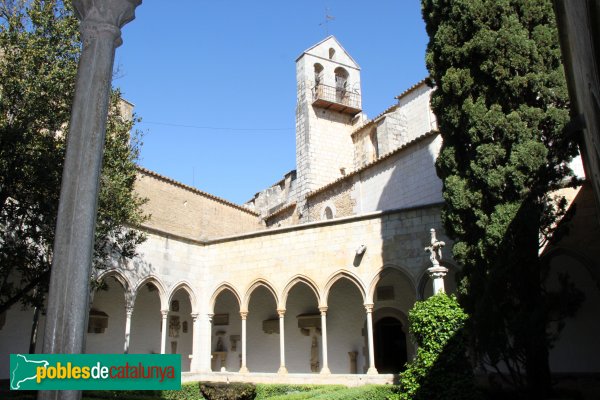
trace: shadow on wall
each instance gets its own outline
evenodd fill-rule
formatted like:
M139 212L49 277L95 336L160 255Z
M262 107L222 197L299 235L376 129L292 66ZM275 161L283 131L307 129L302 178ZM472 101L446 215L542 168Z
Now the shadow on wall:
M401 153L393 162L382 162L381 167L392 171L374 171L375 174L388 175L388 179L379 194L375 210L384 211L398 209L407 209L406 211L389 215L382 218L381 228L382 248L373 250L380 251L382 266L398 266L391 274L386 267L381 271L381 278L373 292L374 312L375 366L380 373L398 372L404 370L404 362L409 361L415 357L416 346L408 333L408 321L406 317L417 299L422 299L431 283L424 272L429 267L430 260L424 248L430 244L430 228L436 229L439 239L448 242L443 232L440 220L441 182L435 173L435 159L439 143L437 134L414 144ZM402 360L401 365L393 360L386 358L389 353ZM454 289L455 284L447 285ZM445 257L450 256L446 250ZM378 318L379 313L384 318Z
M411 208L405 212L399 214L398 218L383 218L381 228L382 248L380 249L383 265L391 264L402 266L414 280L420 279L417 285L418 291L415 298L423 298L426 287L432 285L426 283L427 277L423 278L426 269L431 266L424 248L430 244L430 229L435 228L439 239L445 241L448 245L444 251L444 259L451 259L449 240L445 236L440 217L442 197L441 191L442 187L441 180L437 177L435 169L435 161L441 138L437 135L424 139L404 151L396 161L387 167L393 169L379 196L376 207L380 211ZM453 282L450 287L455 287Z

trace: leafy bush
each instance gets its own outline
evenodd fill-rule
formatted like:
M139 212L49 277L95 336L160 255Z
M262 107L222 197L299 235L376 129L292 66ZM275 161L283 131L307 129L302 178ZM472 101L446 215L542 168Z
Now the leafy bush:
M248 383L240 383L236 382L232 383L221 383L205 382L199 384L200 391L203 397L208 400L253 400L256 396L256 388L254 384Z
M417 302L414 307L409 313L410 332L418 347L416 358L407 364L407 368L400 376L399 392L389 398L401 400L429 400L442 399L449 400L458 399L463 400L476 399L480 397L475 387L473 371L466 354L465 336L463 332L464 326L468 316L462 309L454 296L449 296L444 293L439 293L422 302Z
M161 399L166 400L197 400L204 399L199 389L199 385L196 383L187 383L182 385L180 390L166 390L162 391L161 395Z

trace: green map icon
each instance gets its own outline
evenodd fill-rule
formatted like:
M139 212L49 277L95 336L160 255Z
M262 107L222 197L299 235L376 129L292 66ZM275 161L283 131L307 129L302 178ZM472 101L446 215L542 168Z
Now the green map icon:
M45 360L32 360L21 354L11 354L10 388L13 390L19 390L22 383L31 380L36 379L37 369L39 367L48 367L49 362Z

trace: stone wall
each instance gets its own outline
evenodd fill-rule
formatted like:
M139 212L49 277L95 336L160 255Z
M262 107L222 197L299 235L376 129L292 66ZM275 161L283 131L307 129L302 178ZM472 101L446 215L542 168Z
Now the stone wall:
M140 169L135 187L136 192L142 197L146 197L150 200L143 207L144 212L151 215L150 221L144 222L144 226L173 234L198 240L227 236L262 229L262 225L257 215L253 212L242 207L202 192L169 179L147 170Z
M437 134L430 134L424 137L406 145L397 152L360 173L360 185L354 185L355 197L359 199L355 213L359 213L409 207L440 202L442 201L442 182L437 176L434 165L442 144L441 136Z
M357 169L387 154L429 132L437 129L436 118L430 107L430 99L432 91L424 82L420 82L398 97L398 103L390 107L379 115L368 121L351 133L354 145L354 168Z
M428 86L422 81L414 86L398 97L398 101L399 107L398 112L403 114L406 121L406 134L402 136L402 141L398 144L401 145L432 130L437 130L437 124L436 118L430 107L430 99L433 89Z
M356 178L351 177L340 181L324 190L317 192L314 196L309 196L306 203L308 212L308 221L317 221L326 219L325 212L325 208L329 207L332 211L333 218L345 217L355 215L356 201L352 196L352 190L356 182Z
M334 218L361 214L366 212L381 211L442 202L442 184L435 171L434 164L441 147L441 137L437 134L429 133L395 150L387 156L361 168L331 184L313 192L308 196L306 204L307 216L303 221L317 221L323 219L325 207L329 206L334 212Z
M265 219L266 226L269 228L274 227L284 227L298 224L299 222L298 214L296 212L296 205L297 204L293 203L279 210L266 218Z

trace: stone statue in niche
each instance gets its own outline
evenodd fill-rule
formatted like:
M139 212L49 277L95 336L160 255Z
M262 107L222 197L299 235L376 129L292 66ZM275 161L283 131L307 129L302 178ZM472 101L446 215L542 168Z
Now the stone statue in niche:
M319 362L319 353L317 337L313 334L312 338L310 363L312 372L319 372L320 363Z
M219 336L216 345L216 352L223 352L224 350L223 342L222 340L222 336Z
M179 316L170 316L169 319L169 336L172 337L179 337L179 333L181 325Z
M356 374L357 372L357 358L358 352L354 351L350 352L348 352L348 353L350 360L350 373L352 374Z
M182 331L183 333L187 333L188 331L188 323L187 321L183 321L182 324Z
M173 300L171 303L171 311L176 312L180 311L179 310L179 301L177 300Z

